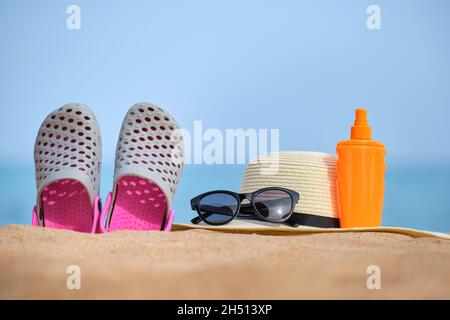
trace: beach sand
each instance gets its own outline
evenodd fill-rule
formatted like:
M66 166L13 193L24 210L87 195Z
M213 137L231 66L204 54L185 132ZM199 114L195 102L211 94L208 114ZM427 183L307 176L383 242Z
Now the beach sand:
M111 298L150 299L352 299L407 299L411 298L450 299L450 241L436 238L414 238L404 235L376 232L277 236L246 234L233 234L202 230L190 230L167 233L157 232L117 232L101 235L95 235L59 230L46 229L20 225L12 225L0 228L0 299L45 299L49 298L66 299L107 299ZM68 265L78 265L81 269L81 290L66 289L67 270ZM367 268L370 264L381 267L381 290L368 290L366 283L368 277Z

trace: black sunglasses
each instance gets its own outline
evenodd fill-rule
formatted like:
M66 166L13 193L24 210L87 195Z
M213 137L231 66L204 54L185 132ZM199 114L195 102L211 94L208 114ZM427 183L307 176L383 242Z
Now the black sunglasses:
M298 193L292 190L278 187L268 187L256 191L252 193L242 193L242 194L224 190L211 191L197 196L191 199L191 209L197 211L198 216L190 221L194 224L198 224L202 221L210 225L222 225L227 223L234 219L238 214L240 218L258 219L263 221L279 223L285 222L289 224L289 219L293 212L294 208L300 197ZM243 200L247 200L251 203L245 204L241 204ZM298 226L298 223L293 222L291 226Z

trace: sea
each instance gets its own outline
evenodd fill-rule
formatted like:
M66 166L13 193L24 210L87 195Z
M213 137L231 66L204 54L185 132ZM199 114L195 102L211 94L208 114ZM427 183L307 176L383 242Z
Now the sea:
M441 165L437 166L404 166L388 167L385 178L386 184L384 201L382 225L411 228L450 233L450 166ZM194 196L207 191L218 189L226 189L238 192L245 167L241 165L186 165L174 200L175 218L175 223L188 223L196 214L190 207L190 199ZM35 204L36 192L33 163L28 164L10 163L0 163L0 226L11 224L30 224L32 208ZM113 173L113 164L103 164L101 187L101 195L104 200L108 192L112 189Z

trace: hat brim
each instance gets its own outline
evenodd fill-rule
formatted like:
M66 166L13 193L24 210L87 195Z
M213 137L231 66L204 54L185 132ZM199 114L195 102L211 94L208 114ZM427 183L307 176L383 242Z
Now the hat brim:
M405 228L395 227L380 227L358 228L317 228L304 226L300 226L296 228L283 225L273 224L260 221L251 222L247 221L240 221L236 219L225 225L219 226L212 226L204 224L200 224L196 225L192 224L174 224L172 227L172 231L182 231L196 229L200 229L220 232L249 234L249 233L265 235L300 235L326 233L337 233L360 232L371 232L390 233L407 235L413 238L424 238L424 237L445 239L446 240L450 240L450 234Z

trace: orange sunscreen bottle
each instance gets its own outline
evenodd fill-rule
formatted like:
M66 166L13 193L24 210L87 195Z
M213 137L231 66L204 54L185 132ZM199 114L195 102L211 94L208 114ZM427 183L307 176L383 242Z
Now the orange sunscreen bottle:
M351 129L351 139L346 141L342 141L338 143L336 148L338 156L337 165L337 183L339 210L340 224L341 228L362 227L375 227L381 225L383 201L384 195L384 177L386 166L384 158L386 153L385 148L383 144L372 140L371 129L367 120L367 111L364 109L357 109L355 122Z

